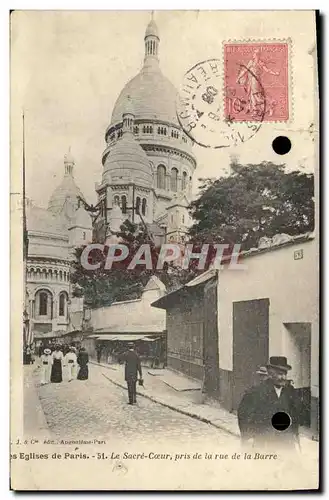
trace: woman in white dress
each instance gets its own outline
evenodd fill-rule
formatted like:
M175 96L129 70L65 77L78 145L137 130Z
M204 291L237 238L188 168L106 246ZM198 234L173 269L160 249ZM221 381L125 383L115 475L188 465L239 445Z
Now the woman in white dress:
M52 361L51 350L47 348L46 348L43 353L40 357L39 365L41 368L41 382L40 380L41 385L44 385L49 383L50 382L50 378L52 365Z
M68 380L69 382L76 378L77 374L77 355L76 355L74 347L70 346L69 351L65 356L64 359L64 363L67 369Z

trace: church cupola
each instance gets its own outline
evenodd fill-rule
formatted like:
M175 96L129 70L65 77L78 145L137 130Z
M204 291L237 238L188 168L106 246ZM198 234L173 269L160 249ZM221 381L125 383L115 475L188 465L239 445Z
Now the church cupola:
M73 176L73 171L75 163L75 161L71 153L71 149L70 147L68 153L64 155L64 159L65 175L69 175Z
M144 40L145 42L145 50L144 65L148 65L148 63L152 64L152 62L159 60L159 44L160 40L159 38L157 25L153 19L153 13L152 18L148 25L146 29Z

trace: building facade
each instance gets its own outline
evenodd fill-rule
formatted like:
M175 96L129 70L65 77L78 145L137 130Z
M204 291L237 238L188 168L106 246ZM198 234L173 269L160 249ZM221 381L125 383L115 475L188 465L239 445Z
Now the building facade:
M102 156L103 172L101 181L96 187L100 209L100 216L98 220L99 234L109 237L113 232L113 209L119 207L122 213L122 220L127 219L137 223L143 221L150 226L156 234L169 235L169 239L178 238L183 241L191 221L187 209L191 196L193 175L196 167L196 160L192 151L193 143L180 127L176 115L176 105L177 91L170 81L162 74L159 63L159 53L160 39L157 27L153 19L147 27L144 38L145 52L143 65L140 73L129 81L120 94L114 107L110 124L105 131L106 148ZM116 221L119 213L116 209Z
M292 369L288 374L298 392L302 405L301 423L311 428L316 436L318 429L319 385L319 313L318 242L311 234L294 237L279 235L271 239L262 239L258 248L246 252L239 263L246 267L232 270L227 263L219 270L211 269L180 289L157 300L152 305L167 310L168 366L194 378L204 379L204 385L208 393L218 398L227 410L236 411L243 393L257 382L256 369L267 364L270 356L286 356Z
M80 198L84 199L82 194L75 182L73 172L75 161L69 152L64 158L64 175L61 183L54 191L49 201L47 209L35 206L30 200L26 202L27 233L29 242L26 269L26 285L28 300L28 311L31 323L30 327L35 339L41 339L60 335L68 330L70 323L70 314L69 305L71 301L70 292L70 270L75 248L92 241L92 226L90 216L79 203Z

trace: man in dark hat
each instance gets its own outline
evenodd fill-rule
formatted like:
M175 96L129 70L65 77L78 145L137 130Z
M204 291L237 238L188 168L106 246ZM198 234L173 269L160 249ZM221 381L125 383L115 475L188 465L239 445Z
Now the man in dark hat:
M129 342L128 347L128 351L124 354L125 368L125 379L127 383L128 390L129 404L136 404L136 385L138 376L138 372L141 380L142 378L142 372L141 365L139 357L134 348L134 344Z
M254 447L259 447L278 451L281 447L287 447L293 450L299 443L298 435L299 419L299 407L295 389L287 386L287 372L292 368L287 362L287 358L283 356L272 356L267 366L268 377L265 381L251 389L248 389L242 398L238 410L238 419L242 441L242 443L252 439ZM290 424L288 428L282 429L282 424L284 424L285 415L289 415L288 421ZM272 418L279 413L281 414L281 419L277 417L278 428L275 428L276 420Z

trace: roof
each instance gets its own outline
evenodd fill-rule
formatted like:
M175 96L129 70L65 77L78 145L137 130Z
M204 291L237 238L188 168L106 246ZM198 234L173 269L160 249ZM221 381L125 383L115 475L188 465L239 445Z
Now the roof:
M205 272L195 278L188 283L181 287L165 295L152 303L151 306L162 309L168 309L172 307L177 305L186 299L190 292L189 289L196 288L204 284L208 281L217 276L217 269L213 269Z
M144 66L140 72L125 85L116 102L112 113L111 126L122 121L122 116L127 106L127 102L129 98L132 100L134 108L134 115L136 120L142 119L157 120L171 123L179 127L179 124L176 115L176 103L177 91L173 84L162 74L158 64L154 64L149 66Z
M53 213L44 208L32 205L28 205L26 213L27 223L27 230L30 232L53 234L59 236L67 237L67 227L66 222L64 218Z
M146 336L142 334L129 335L103 334L93 334L88 336L88 338L93 338L101 341L105 340L109 340L113 341L117 340L126 341L134 341L141 340L148 341L148 342L157 340L162 337L157 336L156 338L151 338L150 336Z
M108 181L114 184L123 184L131 182L142 183L142 185L152 186L153 180L152 168L149 160L143 149L135 139L132 133L126 132L110 149L106 157L104 167L102 181L104 183Z
M60 185L56 187L51 196L49 201L48 208L51 211L55 213L60 213L62 210L67 199L71 200L75 204L77 204L77 197L85 198L75 182L73 175L69 174L65 174Z
M124 334L135 333L140 333L147 334L145 333L153 334L151 333L158 334L166 330L161 326L163 325L155 324L154 325L144 324L146 325L140 324L141 325L135 324L125 326L117 325L113 325L103 328L98 329L94 331L95 334L116 333L116 334L120 333Z

